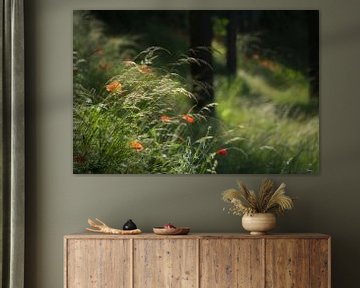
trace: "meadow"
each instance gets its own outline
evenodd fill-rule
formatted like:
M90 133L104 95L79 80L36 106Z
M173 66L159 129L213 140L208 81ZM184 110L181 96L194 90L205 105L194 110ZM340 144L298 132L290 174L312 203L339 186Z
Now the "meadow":
M166 37L166 27L159 28L149 27L151 37L138 34L108 34L103 23L87 12L74 11L73 112L73 172L80 174L271 174L315 174L319 172L319 101L309 96L309 79L300 71L292 68L264 53L248 49L258 44L259 36L246 34L238 36L238 62L235 75L228 75L224 68L226 64L224 43L215 37L211 48L214 52L214 87L215 101L199 110L194 109L195 96L192 91L194 82L189 75L189 64L196 60L187 55L185 42L178 38ZM158 46L148 41L158 35ZM208 110L215 110L214 115L208 116ZM195 83L199 87L205 89L201 83Z

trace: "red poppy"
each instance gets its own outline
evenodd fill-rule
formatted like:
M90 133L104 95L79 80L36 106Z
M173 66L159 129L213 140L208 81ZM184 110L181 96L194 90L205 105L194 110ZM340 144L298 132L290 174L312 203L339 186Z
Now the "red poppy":
M227 156L228 154L228 149L227 148L223 148L216 151L217 156L218 155L223 156Z
M188 115L183 115L183 117L182 118L189 123L194 123L195 119L192 117Z

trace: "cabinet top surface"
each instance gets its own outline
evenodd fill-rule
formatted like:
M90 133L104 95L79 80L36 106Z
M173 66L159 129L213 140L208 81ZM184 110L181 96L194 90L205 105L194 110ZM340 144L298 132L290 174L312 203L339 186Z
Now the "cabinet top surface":
M78 233L66 235L63 237L66 239L165 239L163 238L170 239L172 238L177 239L215 239L213 238L220 239L310 239L328 239L331 237L328 235L317 233L297 233L275 234L257 235L253 235L242 233L190 233L187 235L157 235L153 233L144 233L136 235L113 235L97 233L91 233L85 232L83 233Z

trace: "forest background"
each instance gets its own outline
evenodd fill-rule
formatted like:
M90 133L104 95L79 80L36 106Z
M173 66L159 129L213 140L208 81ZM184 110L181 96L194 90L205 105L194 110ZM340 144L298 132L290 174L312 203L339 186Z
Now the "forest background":
M74 11L74 106L73 163L74 173L124 173L131 174L146 173L201 174L205 173L238 174L319 173L319 11L273 11Z

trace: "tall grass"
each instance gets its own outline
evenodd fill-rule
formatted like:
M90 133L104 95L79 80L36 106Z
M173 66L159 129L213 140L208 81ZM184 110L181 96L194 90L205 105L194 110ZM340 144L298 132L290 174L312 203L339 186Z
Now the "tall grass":
M162 51L157 48L150 48L138 58L139 63L124 61L114 69L117 73L101 86L89 90L81 86L74 86L74 148L74 173L81 173L168 173L173 174L214 173L216 168L214 130L202 113L194 113L191 108L187 111L179 112L179 104L184 98L193 99L193 94L187 90L182 78L178 74L151 66L152 62L156 57L156 51ZM198 126L207 127L203 134L199 134Z
M225 173L243 173L276 174L280 173L289 174L297 174L317 173L319 169L319 128L318 103L310 99L308 93L308 81L299 73L270 60L250 59L242 58L244 62L239 65L238 74L236 78L219 77L216 86L217 100L219 104L217 109L219 118L232 130L233 137L238 137L239 140L232 144L233 150L226 158L219 162L218 172Z
M109 38L103 32L104 26L87 12L74 11L74 68L73 131L73 173L172 173L176 174L197 173L215 173L216 162L213 144L214 140L214 130L201 113L194 113L186 100L194 97L187 89L184 79L174 72L160 67L156 68L154 62L163 50L155 48L151 48L136 56L136 51L139 49L136 36L122 36ZM129 60L136 58L136 63Z
M301 73L256 53L259 44L256 37L240 38L238 74L234 77L228 77L225 72L224 45L214 41L215 72L216 118L205 117L206 108L195 114L191 106L195 99L190 90L194 83L186 75L190 69L183 67L191 61L182 55L179 62L166 65L166 59L173 59L166 50L152 47L139 54L135 52L142 48L138 35L122 35L110 38L104 34L102 24L86 13L74 11L74 83L73 136L73 173L154 173L187 174L217 173L238 174L317 173L319 169L319 128L318 101L308 98L308 80ZM256 42L253 50L243 48L250 47L249 41Z

